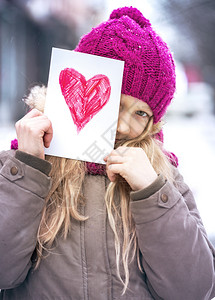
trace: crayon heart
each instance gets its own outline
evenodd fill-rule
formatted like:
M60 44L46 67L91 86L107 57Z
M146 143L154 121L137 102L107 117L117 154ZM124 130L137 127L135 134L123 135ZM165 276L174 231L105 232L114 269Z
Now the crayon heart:
M76 125L78 134L88 122L106 105L109 100L110 96L111 88L109 80L107 76L100 74L94 76L88 80L79 72L72 68L66 68L60 72L59 81L62 93L68 106L75 125Z

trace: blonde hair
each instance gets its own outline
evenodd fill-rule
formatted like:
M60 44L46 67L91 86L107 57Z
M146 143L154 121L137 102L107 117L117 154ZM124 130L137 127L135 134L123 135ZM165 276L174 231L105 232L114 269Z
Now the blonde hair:
M131 190L127 182L118 176L116 181L109 184L105 197L109 222L115 236L115 244L116 258L117 274L123 285L123 295L127 288L129 281L129 263L137 256L137 261L140 271L142 271L139 255L138 241L137 240L135 226L130 209L130 192ZM156 133L160 132L162 124L160 123L153 125L153 119L151 119L144 131L140 136L130 141L126 141L123 145L129 147L140 147L145 151L149 159L157 174L161 174L172 183L173 181L172 165L162 150L162 143L155 138ZM120 262L122 262L125 279L124 282L119 271L120 269ZM119 204L115 203L115 192L118 191L120 199ZM123 241L120 240L120 231L123 235ZM118 227L117 229L116 223Z
M80 205L84 203L84 197L82 194L82 185L85 177L86 167L84 162L59 157L47 156L46 159L52 163L52 170L50 175L53 182L52 187L46 199L46 203L42 214L42 218L39 227L37 239L37 260L36 267L38 266L45 252L50 250L55 240L56 236L61 234L65 240L70 230L71 222L71 218L80 221L84 221L88 218L79 212ZM115 182L110 182L106 192L105 199L109 222L115 237L115 246L117 274L123 285L123 294L126 290L129 282L129 263L137 256L138 263L140 270L139 251L134 222L130 210L130 193L131 189L127 183L122 177L118 176ZM162 150L162 144L154 137L161 129L162 123L154 125L151 119L144 131L140 136L132 140L126 141L122 145L129 147L141 147L146 153L157 174L163 174L166 179L173 180L171 163ZM125 279L123 280L119 271L121 262L123 266ZM115 197L117 193L120 197Z

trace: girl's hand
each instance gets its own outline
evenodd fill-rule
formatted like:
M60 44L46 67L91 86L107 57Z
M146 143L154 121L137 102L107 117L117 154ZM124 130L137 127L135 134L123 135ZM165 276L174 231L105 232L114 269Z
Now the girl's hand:
M104 160L107 164L106 166L107 170L107 174L111 182L116 180L116 174L121 175L127 182L130 186L133 191L135 191L146 188L148 186L158 177L148 158L146 154L142 148L130 147L122 147L122 146L112 151L109 155L104 158Z
M44 159L45 155L44 154L44 145L47 149L50 145L53 135L52 125L51 122L43 113L36 109L32 109L29 113L25 115L22 119L17 122L15 126L17 135L18 143L18 149L32 155L36 156L36 157Z

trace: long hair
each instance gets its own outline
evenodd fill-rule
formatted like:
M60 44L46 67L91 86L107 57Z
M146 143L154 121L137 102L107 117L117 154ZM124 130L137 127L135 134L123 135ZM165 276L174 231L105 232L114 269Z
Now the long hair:
M83 221L88 218L80 214L79 209L81 202L83 202L83 196L81 192L82 188L82 184L85 176L85 165L83 161L74 160L52 156L46 156L46 158L52 165L52 169L50 175L52 179L52 186L48 195L46 198L46 202L42 214L37 236L37 244L36 248L37 256L36 268L38 266L43 255L44 250L49 251L53 244L57 235L62 234L65 240L70 230L71 222L71 217L79 221Z
M136 235L135 224L132 217L130 209L130 195L131 189L127 182L122 177L118 176L115 181L110 183L107 189L105 197L109 222L114 233L115 239L116 264L117 268L117 274L123 285L123 295L127 288L129 281L129 263L137 256L137 261L140 271L142 271L140 260L137 236ZM173 182L173 170L168 157L164 153L162 149L162 143L155 138L156 135L161 129L162 124L160 123L153 125L153 119L150 119L145 129L142 134L133 140L125 141L122 145L129 147L140 147L145 151L149 159L157 174L161 174L170 181ZM124 271L124 281L120 273L120 263L122 263ZM115 197L118 192L120 201L116 204ZM120 237L122 235L122 240Z
M52 163L52 170L50 175L52 178L52 187L47 197L38 231L36 253L37 251L37 258L36 267L38 266L45 252L49 252L54 242L57 235L62 235L65 240L70 232L71 220L72 218L78 221L84 222L88 217L84 216L80 213L80 205L84 203L84 196L82 193L82 186L86 172L86 167L84 162L75 160L50 156L45 158ZM105 199L109 222L115 237L115 246L117 274L123 285L123 294L127 288L129 281L129 263L137 256L139 268L141 269L138 253L138 243L136 235L135 226L130 210L130 187L122 177L118 176L115 182L111 182L108 187L106 192ZM143 133L136 138L128 141L121 142L121 145L129 147L140 147L145 151L149 159L157 174L161 174L167 179L172 180L172 169L171 164L162 149L162 144L154 137L161 129L161 123L153 124L153 119L150 119ZM124 281L119 270L122 263L124 271Z

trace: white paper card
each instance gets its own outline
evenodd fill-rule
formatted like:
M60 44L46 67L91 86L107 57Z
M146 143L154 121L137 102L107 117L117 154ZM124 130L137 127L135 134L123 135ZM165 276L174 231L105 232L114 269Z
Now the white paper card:
M114 146L119 108L124 62L118 60L56 48L53 48L51 60L45 109L45 113L52 122L53 130L53 138L49 148L45 150L45 154L104 164L103 158L110 153Z

